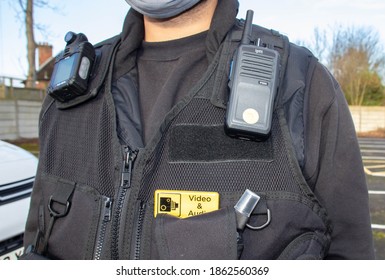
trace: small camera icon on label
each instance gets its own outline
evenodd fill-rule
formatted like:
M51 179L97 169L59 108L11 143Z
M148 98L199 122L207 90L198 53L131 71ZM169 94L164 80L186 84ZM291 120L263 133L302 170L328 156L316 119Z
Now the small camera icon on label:
M161 197L160 200L160 211L165 212L170 212L176 210L178 207L179 209L179 204L177 202L173 201L171 197Z
M164 214L169 214L178 217L180 217L181 209L181 195L177 193L163 192L158 192L160 193L156 193L155 204L155 213Z

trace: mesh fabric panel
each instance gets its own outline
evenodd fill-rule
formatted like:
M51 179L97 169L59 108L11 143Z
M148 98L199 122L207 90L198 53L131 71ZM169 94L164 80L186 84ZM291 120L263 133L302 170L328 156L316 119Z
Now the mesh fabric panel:
M114 165L114 154L112 150L114 146L112 142L115 128L111 126L113 115L109 110L106 101L100 98L98 98L81 106L66 110L48 110L43 118L40 136L42 149L40 157L43 159L43 172L75 182L85 184L96 189L103 195L111 197L114 191L114 178L110 168L105 167ZM45 124L44 119L51 119ZM65 127L60 127L59 124L65 124Z
M296 183L293 177L292 172L288 165L287 154L285 144L281 135L278 117L274 117L272 128L272 136L266 141L272 141L271 145L273 150L274 160L269 161L256 158L252 160L228 160L217 162L171 162L169 158L169 150L173 147L168 145L170 138L170 133L165 133L163 144L159 146L153 153L149 159L147 167L144 171L141 191L139 197L143 201L148 201L152 199L153 193L157 189L194 190L199 191L238 192L242 192L246 187L257 192L276 191L287 191L297 193L301 192ZM208 99L193 99L190 105L185 108L171 124L168 131L175 125L182 124L198 124L207 126L212 125L223 125L225 111L219 108L213 107ZM254 145L267 146L259 143L250 141L248 145Z

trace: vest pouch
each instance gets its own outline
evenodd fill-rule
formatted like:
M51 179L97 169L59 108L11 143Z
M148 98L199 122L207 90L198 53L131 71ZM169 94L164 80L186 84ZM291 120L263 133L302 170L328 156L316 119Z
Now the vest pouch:
M223 208L219 210L183 219L177 218L173 216L164 214L157 215L154 222L153 231L153 240L155 240L156 253L152 253L160 259L194 259L198 260L203 259L237 259L237 253L236 220L234 209L228 208Z
M67 259L71 260L88 259L94 258L94 253L95 241L97 237L101 219L101 214L103 210L104 201L103 197L95 189L88 186L64 180L48 175L44 174L35 184L36 191L41 190L39 213L30 212L30 216L33 215L37 218L38 227L41 233L41 237L38 246L38 252L42 248L41 243L46 244L46 248L44 256L50 259ZM59 189L71 188L73 186L73 191L68 199L68 203L58 203L52 201ZM52 212L60 212L64 207L68 208L64 216L58 217L52 222ZM29 223L33 221L32 217L29 217ZM51 231L46 239L46 237L51 227Z
M245 244L241 259L283 259L287 260L304 259L323 259L325 256L329 247L331 229L326 218L326 213L316 202L299 195L291 194L283 192L276 192L265 196L261 199L249 220L248 224L254 227L268 224L257 231L246 227L243 235L244 243ZM269 215L265 215L267 208L269 211Z
M321 259L320 251L321 253L325 246L325 241L318 237L316 233L309 232L301 235L294 240L287 246L278 259L285 260L312 260Z

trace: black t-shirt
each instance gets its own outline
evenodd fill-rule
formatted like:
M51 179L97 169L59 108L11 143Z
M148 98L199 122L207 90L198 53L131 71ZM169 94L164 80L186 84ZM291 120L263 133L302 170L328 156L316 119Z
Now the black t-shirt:
M170 41L162 42L143 42L139 50L137 59L139 82L139 98L143 131L143 137L144 143L147 143L153 136L166 115L175 104L183 98L200 78L202 77L208 66L208 61L206 55L206 48L205 44L207 32L203 32L192 36Z

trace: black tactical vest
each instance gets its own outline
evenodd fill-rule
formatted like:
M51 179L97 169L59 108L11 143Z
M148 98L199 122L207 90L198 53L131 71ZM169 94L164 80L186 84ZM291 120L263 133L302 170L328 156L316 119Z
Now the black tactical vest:
M294 46L290 46L290 54L284 63L285 75L281 79L281 87L274 111L271 136L265 142L255 142L229 138L224 131L225 110L228 91L227 82L231 57L239 41L236 35L227 37L201 81L169 112L155 137L143 148L122 145L117 133L116 115L111 89L111 79L114 60L111 55L119 42L110 41L98 48L101 57L98 62L101 71L91 82L89 93L93 98L81 104L58 104L49 97L45 100L41 115L40 131L41 155L25 235L25 246L33 245L33 251L54 259L231 259L237 258L236 220L233 207L245 190L249 189L262 197L248 222L257 229L246 229L243 234L244 244L241 259L321 259L326 255L330 241L330 227L325 210L321 206L303 177L300 166L301 158L301 114L296 114L298 103L303 102L307 87L295 84L305 85L307 78L312 72L313 59L309 53ZM220 194L220 210L184 219L175 218L169 215L159 215L154 219L154 190L178 190L213 191ZM258 30L268 42L283 40L277 35L265 30ZM289 51L289 45L281 44L280 52Z

